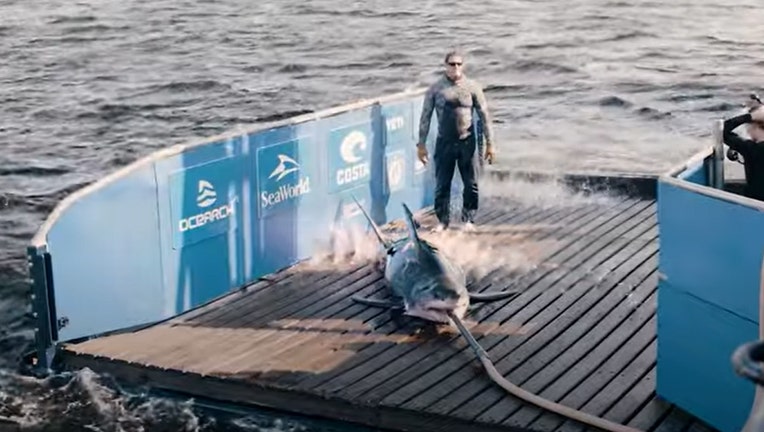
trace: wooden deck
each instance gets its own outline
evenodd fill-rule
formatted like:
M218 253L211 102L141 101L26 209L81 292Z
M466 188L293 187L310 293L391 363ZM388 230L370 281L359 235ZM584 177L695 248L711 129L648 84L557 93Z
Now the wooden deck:
M354 263L334 264L311 262L299 264L210 304L166 322L134 332L104 337L63 347L65 364L109 372L124 380L227 401L265 406L396 430L441 431L501 431L511 430L564 431L581 430L579 425L519 401L491 383L457 330L423 331L411 322L384 310L358 305L348 298L355 293L383 295L384 288L380 272L369 259ZM427 234L449 250L458 250L462 264L482 267L470 289L476 291L511 289L523 290L517 298L475 306L468 318L471 329L505 378L541 396L617 422L650 431L711 430L708 426L655 397L657 252L658 238L655 200L622 197L606 201L581 200L554 206L538 206L492 201L484 204L477 233ZM432 215L419 216L424 226L432 224Z

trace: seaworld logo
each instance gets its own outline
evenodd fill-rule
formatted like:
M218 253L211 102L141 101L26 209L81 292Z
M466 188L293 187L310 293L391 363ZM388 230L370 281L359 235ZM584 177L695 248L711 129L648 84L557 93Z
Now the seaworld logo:
M267 189L262 191L260 195L261 207L265 209L286 201L297 198L311 192L310 177L306 176L300 176L297 182L280 184L274 189ZM277 183L281 182L287 174L299 172L301 167L297 161L286 155L279 153L277 165L267 178L272 179Z

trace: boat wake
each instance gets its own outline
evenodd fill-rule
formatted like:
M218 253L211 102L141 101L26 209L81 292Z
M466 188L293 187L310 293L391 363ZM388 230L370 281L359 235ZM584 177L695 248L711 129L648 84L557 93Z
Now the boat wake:
M127 391L108 376L98 374L86 368L78 371L61 373L41 379L16 374L6 370L0 370L0 431L4 423L18 425L18 430L51 432L78 431L140 432L150 431L165 432L205 432L209 431L258 432L339 431L339 429L317 427L307 421L254 412L249 415L214 412L199 405L192 399L179 400L159 397L141 389Z

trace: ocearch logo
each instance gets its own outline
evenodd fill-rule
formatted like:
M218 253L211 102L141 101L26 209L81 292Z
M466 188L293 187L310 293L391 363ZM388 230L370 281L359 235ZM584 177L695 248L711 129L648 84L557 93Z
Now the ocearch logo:
M216 200L217 195L212 184L205 180L200 180L198 184L198 188L197 205L202 208L206 208L214 204Z
M210 223L227 219L234 214L236 199L235 197L227 203L213 209L201 212L186 218L179 220L179 232L185 232L197 229ZM214 205L217 200L217 194L211 182L204 180L199 180L197 188L196 204L200 208L206 208Z

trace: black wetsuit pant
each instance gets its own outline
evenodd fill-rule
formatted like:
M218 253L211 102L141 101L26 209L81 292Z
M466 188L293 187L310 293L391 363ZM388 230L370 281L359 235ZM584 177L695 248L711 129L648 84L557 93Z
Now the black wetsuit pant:
M439 222L448 227L450 218L450 204L451 188L455 167L459 170L463 185L463 198L461 218L462 222L473 222L478 208L478 178L480 167L480 157L475 139L472 135L463 140L450 140L439 137L436 141L434 157L434 164L436 180L434 199L434 209Z

